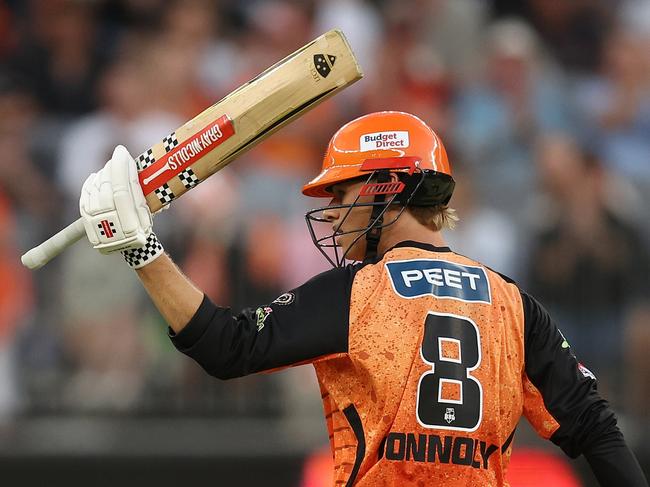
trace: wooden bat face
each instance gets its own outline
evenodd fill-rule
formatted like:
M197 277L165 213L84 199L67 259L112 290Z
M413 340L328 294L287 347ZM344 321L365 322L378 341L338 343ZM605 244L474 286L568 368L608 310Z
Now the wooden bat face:
M232 160L298 116L345 87L361 78L362 74L354 56L343 34L337 30L331 30L268 69L192 119L136 158L140 174L140 181L149 207L153 213L171 202L226 165Z

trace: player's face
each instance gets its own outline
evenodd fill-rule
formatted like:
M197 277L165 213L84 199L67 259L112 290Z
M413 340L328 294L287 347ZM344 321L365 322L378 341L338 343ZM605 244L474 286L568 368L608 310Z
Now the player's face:
M346 253L346 258L353 260L363 260L365 255L366 239L362 237L357 240L358 236L366 230L372 210L371 206L356 206L350 209L346 207L338 208L328 208L322 214L332 225L333 230L337 233L336 242L342 253ZM334 197L330 202L329 207L341 205L352 205L358 197L360 189L364 184L363 180L358 182L346 182L335 185L332 189ZM356 203L369 203L373 201L372 197L368 196L357 199Z

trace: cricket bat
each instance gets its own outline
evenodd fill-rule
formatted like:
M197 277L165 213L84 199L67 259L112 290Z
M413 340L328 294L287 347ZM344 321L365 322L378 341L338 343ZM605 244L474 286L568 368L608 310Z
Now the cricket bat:
M180 127L137 157L140 184L151 212L155 213L222 168L249 149L294 119L361 78L363 74L344 35L340 30L334 29L315 39L258 75ZM29 269L38 269L85 235L83 221L79 219L22 256L21 261Z

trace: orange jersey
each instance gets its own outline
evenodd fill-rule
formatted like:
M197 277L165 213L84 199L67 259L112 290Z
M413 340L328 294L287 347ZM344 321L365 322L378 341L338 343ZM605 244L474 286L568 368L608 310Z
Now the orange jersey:
M373 263L353 265L328 271L265 306L233 316L228 309L216 307L206 298L188 326L172 339L179 350L195 358L209 373L223 379L308 362L314 363L322 394L333 459L335 486L504 486L514 432L521 415L525 415L540 435L553 441L571 456L577 456L600 435L617 433L615 416L595 391L595 378L572 354L569 346L544 309L510 280L468 258L427 244L404 241Z
M348 354L344 357L318 362L315 366L323 394L335 464L335 485L345 485L354 465L359 446L353 428L355 421L363 429L365 455L358 467L356 485L379 486L399 482L405 485L425 485L423 479L435 479L444 486L503 485L513 432L524 410L541 434L547 439L559 426L545 409L536 388L527 380L524 368L524 319L519 289L495 273L468 258L449 252L422 252L419 248L394 248L377 264L365 266L356 274L351 295ZM431 292L433 285L459 291L457 295L437 295ZM345 409L353 404L357 414Z

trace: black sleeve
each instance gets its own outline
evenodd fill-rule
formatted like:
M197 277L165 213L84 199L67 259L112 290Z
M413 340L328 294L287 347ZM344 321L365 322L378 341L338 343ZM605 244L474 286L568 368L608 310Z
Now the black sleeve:
M197 361L209 374L222 379L238 377L257 372L313 360L319 357L348 352L348 330L350 291L356 267L347 266L322 273L296 289L281 296L272 303L253 309L244 310L234 317L229 308L218 307L206 297L189 323L176 336L170 329L170 338L177 349Z
M572 458L584 453L602 487L615 486L647 487L647 483L635 458L626 445L622 434L618 428L616 418L608 403L597 393L595 377L576 358L566 340L541 304L529 295L521 292L524 312L525 366L526 374L542 395L546 409L560 425L550 439Z
M601 486L606 487L630 486L635 487L648 487L648 483L636 458L627 446L621 432L617 430L609 433L591 446L584 454Z

